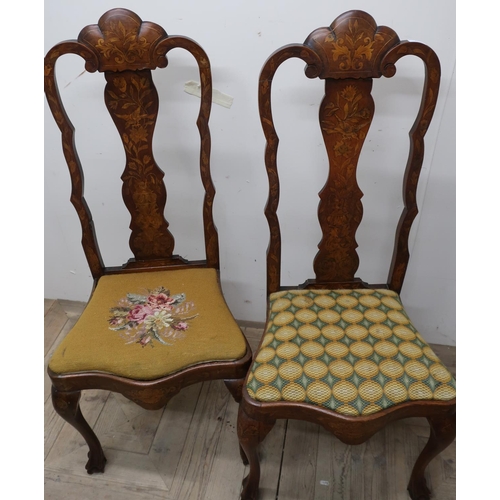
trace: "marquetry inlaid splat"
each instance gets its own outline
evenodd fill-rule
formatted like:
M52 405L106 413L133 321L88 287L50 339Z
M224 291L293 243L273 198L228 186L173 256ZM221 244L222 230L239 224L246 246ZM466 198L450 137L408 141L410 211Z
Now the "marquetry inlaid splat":
M96 24L89 25L82 29L77 39L64 41L54 46L47 54L44 61L45 91L48 103L61 133L62 143L72 182L71 200L78 214L82 228L82 243L93 277L97 279L110 270L115 273L116 268L106 268L101 257L90 210L84 198L84 175L74 140L74 128L65 111L55 76L55 68L57 60L66 54L77 54L85 60L85 69L91 73L98 71L104 73L106 79L105 102L120 135L126 154L126 165L122 176L124 201L131 215L131 229L130 246L134 256L123 268L130 270L147 267L152 259L155 267L206 266L219 269L219 254L218 237L213 218L213 206L215 190L210 171L211 142L209 125L212 97L212 79L209 59L203 48L190 38L177 35L171 36L159 25L142 19L130 10L119 8L106 11ZM151 70L167 67L167 53L174 48L182 48L191 54L197 63L201 85L200 109L196 122L200 136L200 175L204 190L203 213L206 259L190 262L177 255L173 255L174 241L163 214L166 204L166 187L163 181L164 173L155 162L152 151L152 139L158 112L158 95L152 79Z
M323 235L314 263L315 277L304 282L300 287L317 288L355 288L370 286L355 275L359 264L355 234L362 218L362 193L357 185L356 174L358 159L374 113L374 104L370 93L373 78L392 77L396 72L396 62L407 54L419 57L425 64L425 82L420 109L410 133L410 145L403 186L403 208L396 233L393 255L386 286L400 293L409 260L408 239L412 223L418 212L416 192L423 159L424 137L434 112L440 82L440 67L438 58L432 49L419 42L401 41L395 31L385 26L379 26L368 13L360 11L349 11L337 17L329 26L316 29L308 36L303 44L288 44L274 52L264 64L259 80L259 109L262 127L266 138L265 164L269 180L269 194L265 212L270 230L270 239L267 256L267 292L272 293L284 288L281 284L281 238L277 213L280 189L277 162L279 138L275 128L271 106L271 90L275 73L283 62L292 57L301 58L306 64L305 73L308 78L319 78L325 80L325 96L320 109L320 125L329 159L329 173L324 187L320 193L318 216Z
M318 214L323 236L322 240L318 246L319 250L314 262L315 277L321 281L348 281L353 279L359 263L359 259L355 250L357 246L355 234L362 218L363 208L361 202L362 193L358 186L356 178L356 168L361 150L373 117L374 107L373 100L370 93L372 85L371 79L361 80L342 80L326 79L325 84L325 96L320 108L320 124L330 163L328 179L321 193Z
M158 109L158 95L152 80L150 69L140 71L106 72L107 85L105 91L105 102L119 131L126 154L126 167L122 176L124 201L132 217L130 227L132 231L130 242L131 249L137 259L167 258L172 255L174 240L168 229L168 223L163 216L166 200L166 189L163 181L164 173L156 164L153 157L152 140Z

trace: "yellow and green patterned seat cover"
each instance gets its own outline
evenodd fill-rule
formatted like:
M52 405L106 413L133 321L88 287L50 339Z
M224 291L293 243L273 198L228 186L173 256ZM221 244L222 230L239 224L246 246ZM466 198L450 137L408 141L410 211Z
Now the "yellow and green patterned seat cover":
M385 289L357 289L353 290L287 290L271 294L269 302L269 319L266 332L247 381L247 390L251 398L264 402L283 401L302 402L323 407L345 415L354 416L371 414L409 400L450 400L455 398L455 380L410 321L396 292Z

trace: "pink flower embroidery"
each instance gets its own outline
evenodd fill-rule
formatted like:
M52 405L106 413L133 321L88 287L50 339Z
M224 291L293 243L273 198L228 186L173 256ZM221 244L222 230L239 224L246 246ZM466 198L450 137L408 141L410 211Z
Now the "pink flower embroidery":
M110 325L113 326L120 326L124 324L125 320L125 318L124 317L116 316L114 317L113 317L108 320Z
M146 337L142 337L139 341L139 345L140 344L143 346L147 345L150 341L151 343L151 337L149 336L144 336Z
M181 331L187 330L188 326L189 325L185 322L182 321L172 325L173 328L177 330L183 330Z
M171 304L176 301L174 299L163 293L161 293L154 295L150 295L147 300L150 306L155 309L162 309L171 310L172 308Z
M131 309L127 316L128 321L133 321L138 323L142 323L146 318L154 313L153 309L148 305L137 305L132 309Z
M148 290L144 293L127 293L126 297L119 300L116 307L110 308L111 316L108 321L110 330L121 332L122 338L126 339L127 343L137 343L143 347L147 345L153 347L158 343L165 345L172 345L171 342L184 337L184 333L189 327L189 321L195 319L198 314L193 314L194 304L186 301L185 293L179 293L171 296L169 290L161 286L153 290Z

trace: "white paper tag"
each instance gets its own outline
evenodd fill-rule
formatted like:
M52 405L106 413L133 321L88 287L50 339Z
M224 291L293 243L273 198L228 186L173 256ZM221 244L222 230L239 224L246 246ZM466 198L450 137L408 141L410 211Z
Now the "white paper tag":
M227 108L231 108L233 101L233 97L223 93L216 89L212 89L212 102L220 105ZM184 91L187 93L201 98L201 83L193 81L189 81L185 83Z

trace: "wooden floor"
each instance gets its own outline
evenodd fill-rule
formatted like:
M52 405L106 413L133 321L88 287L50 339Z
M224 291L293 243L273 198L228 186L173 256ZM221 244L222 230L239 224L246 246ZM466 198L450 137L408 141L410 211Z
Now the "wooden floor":
M81 436L53 411L50 395L50 380L45 372L45 500L150 500L157 499L180 500L238 500L242 481L247 472L239 457L236 429L237 406L221 381L201 383L185 389L171 400L166 408L156 411L146 411L118 394L101 391L84 391L81 402L82 411L100 439L108 460L104 474L87 475L84 467L88 450ZM279 421L260 447L262 473L259 500L409 500L406 488L412 466L428 438L429 428L425 419L413 418L390 424L363 445L353 446L344 445L317 425L296 421ZM84 303L56 300L45 300L45 354L46 364L56 346L77 320L83 309ZM436 500L455 500L455 442L428 466L427 479ZM455 373L455 348L431 345L445 364ZM256 347L262 334L261 330L242 327L252 347Z

